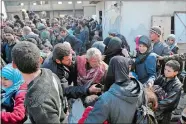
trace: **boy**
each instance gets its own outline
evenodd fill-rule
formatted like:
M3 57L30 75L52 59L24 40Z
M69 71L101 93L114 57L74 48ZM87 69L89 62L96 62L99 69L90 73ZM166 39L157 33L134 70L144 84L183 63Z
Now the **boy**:
M172 111L177 107L181 94L182 83L180 81L177 77L178 72L180 68L180 65L178 61L174 60L170 60L165 64L164 75L160 75L154 82L154 86L152 88L157 85L162 88L162 91L164 91L163 98L158 100L158 108L156 112L156 116L160 124L168 124L170 123L171 115ZM158 97L163 95L158 94L159 92L154 91L157 95Z
M12 61L11 52L16 43L20 42L16 39L16 38L14 34L14 32L12 28L11 27L8 27L4 28L4 34L6 41L7 39L7 44L6 42L2 48L2 53L4 58L2 59L4 59L6 63L11 63Z
M49 70L47 69L41 69L40 66L40 51L38 47L34 44L26 41L22 41L14 46L12 53L13 66L14 68L18 68L22 74L25 81L28 85L28 90L25 99L25 107L29 116L30 120L33 124L50 123L60 123L64 120L65 116L63 109L64 108L62 103L63 97L63 90L61 89L60 82L56 75Z

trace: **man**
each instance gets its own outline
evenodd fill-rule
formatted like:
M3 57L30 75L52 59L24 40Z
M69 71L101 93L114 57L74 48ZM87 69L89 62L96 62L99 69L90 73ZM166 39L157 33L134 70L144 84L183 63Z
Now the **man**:
M23 29L23 40L27 40L28 38L32 38L36 40L37 41L37 45L41 50L43 48L41 39L38 37L40 36L32 32L31 28L27 26L26 25Z
M13 66L14 68L18 68L21 73L22 73L24 80L28 85L28 90L25 99L25 106L30 120L32 124L39 124L43 123L47 124L50 123L55 123L59 124L60 123L64 120L65 116L64 112L63 111L63 91L60 85L60 81L56 75L49 70L47 69L41 69L40 66L40 51L38 47L34 44L26 41L24 41L15 45L12 51Z
M157 26L153 26L150 31L150 36L151 40L154 45L153 46L153 52L161 56L168 55L170 55L171 52L167 44L163 42L160 41L161 29Z
M68 33L68 31L64 28L61 27L60 29L60 33L63 38L63 41L65 41L69 42L72 48L76 53L77 54L79 54L82 44L82 41L77 38L74 36Z
M111 30L107 33L109 33L109 37L106 38L104 42L107 47L109 40L110 42L109 38L110 40L110 37L116 37L120 38L122 42L122 46L127 49L128 52L130 52L130 46L129 46L127 41L126 40L126 39L123 35L118 33L117 31L113 29L114 30Z
M5 38L7 41L8 42L4 44L2 48L3 58L6 62L7 63L11 63L12 61L11 52L16 43L20 42L18 41L19 40L15 38L17 37L15 37L13 29L10 27L5 27L4 30L4 34Z
M83 21L80 21L79 24L78 24L81 29L80 31L79 38L82 42L82 51L81 49L82 54L86 53L86 50L88 50L90 42L89 39L89 33L88 29Z
M25 27L24 26L23 22L21 21L19 16L17 15L14 16L15 21L15 25L17 23L21 25L21 28Z
M60 43L56 45L55 46L53 52L44 62L42 67L44 68L48 68L49 69L58 76L61 82L61 84L64 89L64 95L68 98L78 98L84 96L90 95L91 94L95 94L101 92L101 90L100 88L96 88L95 85L90 86L92 87L87 88L83 86L77 86L77 76L76 63L72 61L72 56L71 49L67 46L69 45ZM72 84L72 81L74 86L68 86Z

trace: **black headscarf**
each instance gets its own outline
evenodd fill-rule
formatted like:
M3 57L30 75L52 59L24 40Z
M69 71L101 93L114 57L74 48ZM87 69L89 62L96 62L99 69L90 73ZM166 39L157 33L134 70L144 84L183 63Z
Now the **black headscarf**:
M113 83L124 82L126 82L130 80L129 75L129 65L130 59L123 56L117 56L113 57L110 61L108 70L106 78L105 87L105 91L107 91Z
M123 47L122 48L122 43L121 39L117 38L118 37L114 37L109 41L108 45L105 46L105 50L104 53L105 57L104 62L108 64L109 64L110 59L114 56L118 55L122 55L122 51Z

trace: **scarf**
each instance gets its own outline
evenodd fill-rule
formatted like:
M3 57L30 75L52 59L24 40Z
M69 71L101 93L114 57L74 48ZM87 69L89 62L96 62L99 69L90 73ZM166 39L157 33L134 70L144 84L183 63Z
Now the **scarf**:
M77 82L79 85L91 84L96 83L100 83L102 78L104 75L106 71L107 67L107 65L103 62L101 62L100 66L96 67L97 68L92 68L87 70L86 66L87 64L87 60L85 56L85 55L81 56L77 56L77 69L78 73Z
M12 103L11 98L13 97L14 93L16 93L20 87L21 85L22 83L23 85L24 80L23 82L23 78L19 70L13 68L12 65L13 64L10 64L6 65L6 66L2 68L1 73L1 77L5 78L12 81L13 82L12 86L11 86L7 88L3 88L2 86L2 91L3 89L5 93L3 95L1 99L1 104L3 104L7 106L11 106L12 105L11 101Z

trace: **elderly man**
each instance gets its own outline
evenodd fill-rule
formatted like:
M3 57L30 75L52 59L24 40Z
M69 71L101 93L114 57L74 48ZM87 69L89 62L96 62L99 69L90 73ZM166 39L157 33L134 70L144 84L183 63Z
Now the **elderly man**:
M37 45L40 49L44 48L42 46L42 42L38 35L32 32L31 28L27 26L26 25L23 29L23 40L27 40L28 38L32 38L36 40L37 41Z

